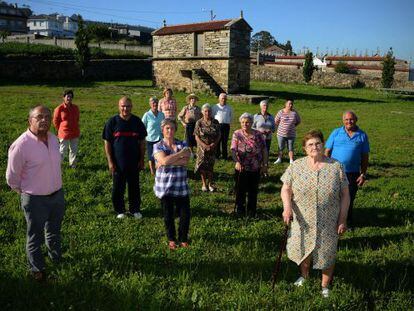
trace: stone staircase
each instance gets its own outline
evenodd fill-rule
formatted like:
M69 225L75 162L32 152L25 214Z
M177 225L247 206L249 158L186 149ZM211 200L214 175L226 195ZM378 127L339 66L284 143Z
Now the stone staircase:
M192 69L193 88L198 91L211 93L217 96L221 93L225 92L220 86L205 70L200 68L201 69Z

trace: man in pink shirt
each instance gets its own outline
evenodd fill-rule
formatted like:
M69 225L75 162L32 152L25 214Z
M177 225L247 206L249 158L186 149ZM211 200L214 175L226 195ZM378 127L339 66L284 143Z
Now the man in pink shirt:
M57 137L49 132L51 121L51 112L47 107L40 105L31 109L29 113L29 128L11 146L9 150L6 177L8 185L21 196L21 204L27 224L27 234L26 249L29 267L35 280L40 281L45 281L45 263L42 253L41 246L45 238L49 256L53 262L58 262L61 257L61 243L60 232L65 208L61 172L61 158Z

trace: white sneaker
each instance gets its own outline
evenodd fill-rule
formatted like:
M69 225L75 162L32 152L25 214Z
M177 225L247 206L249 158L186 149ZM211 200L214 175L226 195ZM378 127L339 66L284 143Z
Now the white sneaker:
M292 164L294 161L295 160L290 160L290 164Z
M141 219L143 217L141 213L139 212L137 212L133 214L134 218L139 219Z
M273 163L275 164L279 164L283 161L281 160L283 159L279 158Z
M306 279L301 276L301 277L298 278L294 283L295 286L299 287L303 286L303 285L306 280Z
M126 214L122 213L119 214L115 217L118 219L122 219L126 217Z
M329 296L329 292L330 292L328 288L322 288L322 289L321 293L324 298L328 298Z

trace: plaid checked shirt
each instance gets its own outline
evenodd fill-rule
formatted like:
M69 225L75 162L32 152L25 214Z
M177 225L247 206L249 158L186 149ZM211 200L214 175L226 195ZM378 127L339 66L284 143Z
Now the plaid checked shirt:
M156 170L154 190L156 197L161 198L167 195L175 197L183 197L189 195L189 189L187 177L187 168L183 166L173 166L161 166ZM164 152L166 156L176 153L167 147L162 140L154 145L153 155L159 152ZM177 140L174 142L177 146L177 152L181 150L188 145L185 142Z

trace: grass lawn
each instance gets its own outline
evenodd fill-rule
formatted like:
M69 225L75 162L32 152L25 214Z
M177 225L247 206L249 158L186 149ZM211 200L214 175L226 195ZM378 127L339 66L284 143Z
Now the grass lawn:
M413 310L414 229L413 224L414 186L414 98L383 94L369 89L348 90L320 88L313 86L252 82L252 93L273 95L278 99L269 107L273 114L282 107L285 98L293 97L303 122L298 128L298 138L311 128L320 128L327 137L332 129L341 125L341 112L352 108L359 117L359 124L369 135L372 150L367 184L358 192L355 211L356 229L340 238L334 286L329 299L323 299L320 294L320 272L313 271L309 282L302 288L294 288L292 283L298 276L298 268L284 256L280 276L273 293L271 289L270 278L281 239L283 225L281 220L280 177L287 167L286 161L278 166L271 164L268 178L261 181L258 203L259 210L257 219L238 219L233 217L234 198L232 192L234 164L221 160L216 163L217 194L202 193L199 177L190 173L192 221L190 230L191 248L170 252L167 248L161 208L152 191L153 179L147 171L141 174L143 219L116 219L110 201L111 183L106 164L101 133L105 121L117 112L117 99L128 94L134 102L133 112L140 116L148 109L148 97L161 94L161 90L152 88L150 81L130 81L45 85L0 85L0 129L0 210L0 310L104 310L175 309L300 310ZM24 250L26 225L19 203L19 196L8 189L4 179L8 146L25 130L28 108L41 102L52 108L60 104L63 88L74 88L74 102L81 107L81 124L80 161L78 169L70 170L65 162L63 169L67 208L62 231L64 261L56 267L46 262L51 281L44 285L39 285L27 277L26 255ZM257 113L259 106L230 102L238 116L243 112ZM216 99L202 95L200 103L216 103ZM177 92L176 97L181 109L186 94ZM274 139L271 160L275 160L276 143ZM232 131L240 126L234 119ZM296 147L301 157L300 144L297 140ZM177 136L184 137L181 128Z

